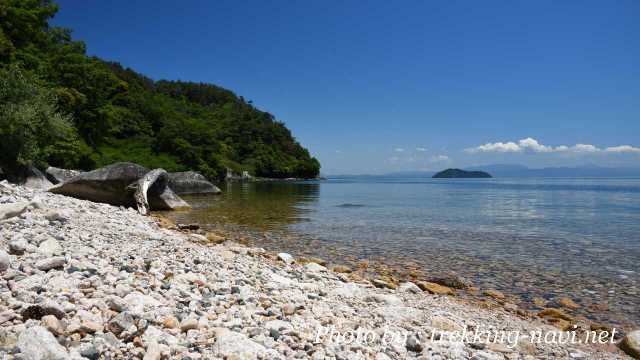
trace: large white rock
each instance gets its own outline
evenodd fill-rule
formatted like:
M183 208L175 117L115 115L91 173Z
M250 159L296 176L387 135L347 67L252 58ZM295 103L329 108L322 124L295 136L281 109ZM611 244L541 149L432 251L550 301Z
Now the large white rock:
M41 243L39 246L37 251L42 254L49 255L49 256L56 255L62 253L63 250L61 246L58 241L53 238L49 238Z
M63 257L50 257L52 258L48 258L37 261L35 265L37 269L38 269L42 271L48 271L52 269L62 269L66 263L66 259Z
M21 353L22 358L32 360L61 360L68 359L69 355L63 346L59 344L53 335L48 330L41 326L34 326L27 329L21 333L18 339L17 346Z
M148 344L157 343L162 343L166 344L170 346L176 346L178 343L178 339L174 336L170 334L163 331L156 327L151 325L145 331L142 337L143 342Z
M18 216L24 212L27 208L29 204L28 202L15 202L17 203L0 204L0 220L3 220Z
M278 285L282 285L286 286L293 285L297 283L295 280L289 278L275 273L270 273L269 277L273 284L274 283Z
M22 238L18 238L11 240L8 244L9 252L12 254L16 255L20 255L24 254L28 246L28 243Z
M634 330L627 334L623 340L620 344L621 349L625 351L629 355L637 359L640 359L640 330Z
M291 264L295 261L293 256L287 253L282 252L277 254L278 259L282 261L287 264Z
M131 313L138 316L142 316L145 311L153 310L152 309L161 305L159 301L150 296L137 292L132 292L125 296L124 300L128 305L127 307Z
M216 336L216 341L212 348L215 354L223 358L235 356L236 357L243 360L256 359L258 355L264 353L267 349L262 345L251 340L241 333L222 328L220 328L215 330Z
M156 343L152 343L147 346L147 348L143 360L159 360L163 357L162 356L163 353L167 353L170 349L165 345Z
M327 269L327 268L323 266L313 262L310 262L305 265L306 270L310 272L315 272L326 271Z
M398 292L403 293L412 293L417 294L422 292L422 291L418 286L411 282L406 282L401 284L400 284L397 290Z
M330 291L328 295L339 297L349 298L358 297L362 297L366 292L362 287L357 284L353 283L345 283L340 286Z

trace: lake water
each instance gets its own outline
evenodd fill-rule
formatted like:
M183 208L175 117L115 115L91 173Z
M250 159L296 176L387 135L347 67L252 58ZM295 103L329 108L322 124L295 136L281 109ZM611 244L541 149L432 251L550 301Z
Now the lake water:
M390 266L389 272L402 278L410 271L424 278L453 272L468 279L481 289L498 289L509 295L511 301L526 309L540 308L532 302L537 297L545 299L553 307L562 296L570 297L582 306L572 313L592 320L625 327L640 323L640 179L505 178L501 179L441 179L366 177L341 177L325 181L292 183L280 182L230 183L223 186L224 195L184 197L195 207L192 211L167 214L179 222L197 222L207 227L242 231L252 244L272 250L289 252L297 256L321 257L333 263L356 266L362 260Z

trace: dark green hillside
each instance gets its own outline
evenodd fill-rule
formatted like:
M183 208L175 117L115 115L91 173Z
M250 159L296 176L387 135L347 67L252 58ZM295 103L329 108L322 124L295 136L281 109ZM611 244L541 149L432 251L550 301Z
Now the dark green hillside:
M72 40L69 30L49 26L48 21L57 12L57 5L45 0L0 0L0 136L11 141L0 143L0 167L11 170L30 165L88 169L120 161L132 161L148 167L162 167L170 171L191 169L199 171L211 178L222 178L227 167L235 171L247 170L256 176L282 178L287 177L316 177L319 173L320 164L295 139L287 128L272 115L256 108L248 101L223 88L209 84L175 81L155 81L121 65L86 55L84 43Z

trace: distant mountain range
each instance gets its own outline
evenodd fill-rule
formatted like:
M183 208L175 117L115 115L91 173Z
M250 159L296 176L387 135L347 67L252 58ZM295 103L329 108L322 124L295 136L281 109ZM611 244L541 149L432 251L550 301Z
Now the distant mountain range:
M480 166L467 168L467 170L480 170L488 172L495 177L636 177L640 176L640 168L622 167L603 167L592 165L587 165L575 167L557 167L529 168L523 165L505 164L494 164L490 165Z
M489 164L464 168L464 170L475 171L486 171L494 177L640 177L640 167L636 168L628 167L602 167L594 165L586 165L575 167L556 167L530 168L526 166L514 164ZM404 171L382 175L386 177L432 177L436 172L434 171Z

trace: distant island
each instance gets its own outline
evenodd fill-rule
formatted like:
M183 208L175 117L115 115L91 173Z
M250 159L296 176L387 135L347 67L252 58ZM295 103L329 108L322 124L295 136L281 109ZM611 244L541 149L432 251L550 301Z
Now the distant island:
M489 173L482 171L469 171L458 169L449 168L443 171L439 172L432 176L432 178L493 178Z

